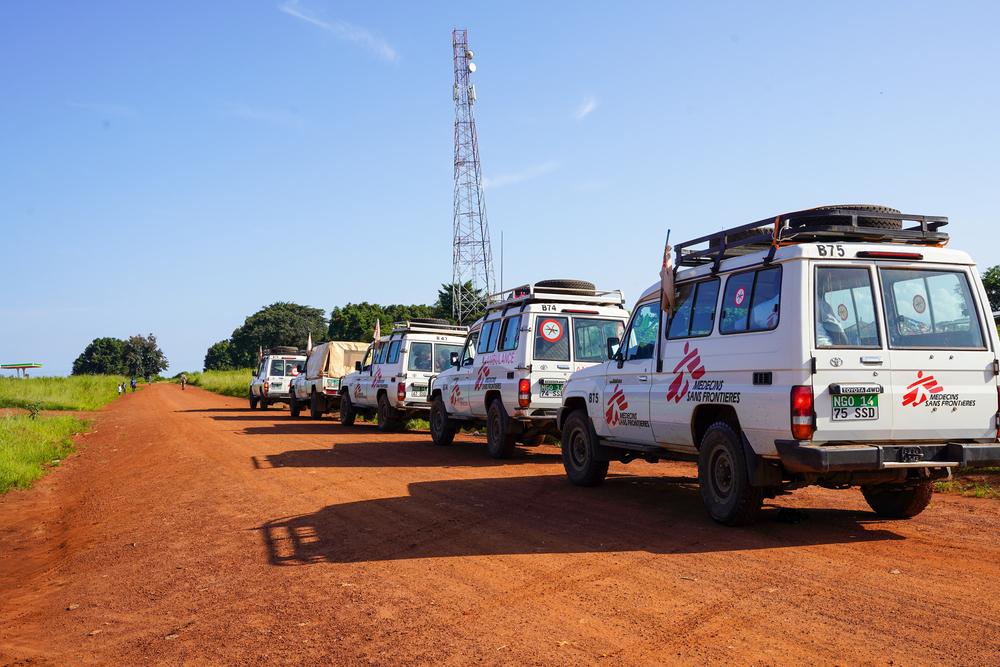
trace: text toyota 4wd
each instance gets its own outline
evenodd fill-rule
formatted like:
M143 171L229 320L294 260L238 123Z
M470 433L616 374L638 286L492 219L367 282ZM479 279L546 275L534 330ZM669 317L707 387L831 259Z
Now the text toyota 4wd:
M449 366L451 357L460 350L468 328L463 326L454 326L443 320L427 318L395 323L391 334L382 337L368 348L362 361L357 362L355 371L341 379L340 422L346 425L353 424L358 413L369 414L376 413L380 430L398 430L408 417L425 416L429 408L428 395L429 377Z
M967 253L945 248L947 218L907 215L882 207L842 206L800 211L696 239L676 247L674 316L661 315L661 287L654 284L639 300L621 343L609 341L609 361L574 374L566 387L560 419L564 465L569 478L578 485L596 485L605 478L609 461L689 456L697 459L701 496L712 518L731 525L753 521L764 498L811 483L829 487L860 486L867 503L882 517L913 517L929 504L933 479L947 475L949 468L998 464L998 341L979 274Z
M436 444L450 444L461 424L486 424L488 451L494 458L506 458L512 453L516 442L537 445L546 434L557 435L555 420L561 401L563 385L573 371L601 362L605 358L606 338L621 335L628 316L621 291L597 291L592 283L572 280L549 280L516 288L494 296L485 315L471 327L462 353L454 359L454 366L435 378L431 386L432 405L430 419L431 434Z

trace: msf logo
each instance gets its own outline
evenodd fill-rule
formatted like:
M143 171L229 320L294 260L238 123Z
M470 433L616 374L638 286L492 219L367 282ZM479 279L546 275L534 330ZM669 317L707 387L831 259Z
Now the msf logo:
M382 372L381 368L376 368L375 372L374 372L371 385L374 389L377 385L382 379Z
M458 406L460 402L461 398L461 390L457 384L453 385L449 395L449 402L454 406Z
M617 426L620 421L620 413L629 408L623 391L620 385L616 385L615 389L608 400L605 415L606 421L609 426Z
M361 388L361 383L354 385L353 390L353 394L355 399L361 398L362 389Z
M486 382L490 375L490 366L484 363L479 369L474 387L476 391L480 391Z
M689 380L685 378L684 371L685 366L692 379L699 380L705 373L705 369L701 361L698 349L689 347L689 343L686 342L683 349L684 355L672 371L677 374L671 383L666 396L666 400L678 403L688 394L690 386Z
M903 395L902 406L917 406L926 402L933 394L943 393L944 389L931 374L925 376L922 370L917 372L917 380L907 386L907 392Z

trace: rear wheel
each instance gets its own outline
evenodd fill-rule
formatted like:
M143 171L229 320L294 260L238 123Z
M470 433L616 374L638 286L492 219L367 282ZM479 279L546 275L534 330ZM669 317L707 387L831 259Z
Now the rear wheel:
M500 399L496 399L490 404L487 415L487 445L490 456L496 459L510 458L514 451L516 442L514 436L511 432L511 424L507 413Z
M750 485L745 454L737 433L726 423L718 422L709 427L702 439L699 451L698 470L700 492L707 510L714 520L730 526L746 525L754 522L761 508L764 489Z
M387 395L383 393L378 396L377 414L378 428L383 431L394 431L399 429L401 425L401 419L398 411L390 405Z
M300 415L300 405L295 396L294 390L291 390L289 397L289 406L290 416L293 418L298 418Z
M562 458L567 476L574 485L588 487L600 485L608 474L609 462L596 460L597 438L586 411L576 410L567 417L562 432Z
M861 487L862 494L870 506L879 517L898 519L904 519L911 518L921 513L928 505L932 496L933 488L931 480L920 480L911 483L901 484L870 485Z
M314 387L310 398L310 417L313 419L320 419L323 413L321 409L319 396Z
M269 405L268 401L265 398L261 397L259 401L259 409L264 410L268 409Z
M349 392L342 395L339 411L340 424L347 426L352 426L355 422L356 416L356 412L352 403Z
M440 396L436 396L432 403L429 416L430 430L434 444L441 446L446 446L452 444L457 431L455 423L449 418L444 402Z

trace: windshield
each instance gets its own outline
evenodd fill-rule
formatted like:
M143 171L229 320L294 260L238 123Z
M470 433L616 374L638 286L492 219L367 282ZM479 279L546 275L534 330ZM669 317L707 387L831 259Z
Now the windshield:
M941 349L964 348L984 348L984 340L967 277L964 272L954 271L899 269L880 269L888 338L892 348L928 348Z
M293 360L273 359L271 362L269 376L287 376L299 374L304 368L305 364L305 360Z
M624 323L618 320L608 320L589 318L573 318L574 336L574 348L575 360L581 362L601 362L607 359L607 338L616 338L620 340L624 331Z
M451 367L451 354L461 354L462 346L458 344L439 344L435 344L434 368L434 372L440 372Z

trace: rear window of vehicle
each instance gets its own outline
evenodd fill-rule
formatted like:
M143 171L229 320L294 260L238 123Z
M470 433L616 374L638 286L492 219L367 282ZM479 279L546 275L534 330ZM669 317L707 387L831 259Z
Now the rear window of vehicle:
M536 317L534 344L534 358L539 360L556 361L570 361L570 349L567 329L568 325L568 317L559 316L540 315Z
M600 362L607 359L607 338L621 338L624 331L624 325L621 321L590 318L573 317L574 348L574 360L581 362Z
M304 370L305 362L301 360L289 360L273 359L271 362L269 376L283 376L296 375Z
M816 271L815 298L814 310L815 314L816 346L820 348L846 347L855 348L877 348L881 347L874 305L874 292L871 281L871 274L867 268L818 267Z
M896 348L925 348L942 349L965 348L984 348L985 344L976 308L966 274L958 271L899 269L882 268L880 272L887 329L890 346Z
M718 278L693 284L690 283L680 286L677 306L668 331L668 335L670 339L704 336L711 334L714 327L715 312L720 284Z
M439 343L435 344L434 363L434 372L440 372L451 367L451 353L461 354L462 345L452 344L443 344Z
M407 370L414 371L431 372L433 357L432 343L426 342L411 342L409 345L409 352L407 364Z

